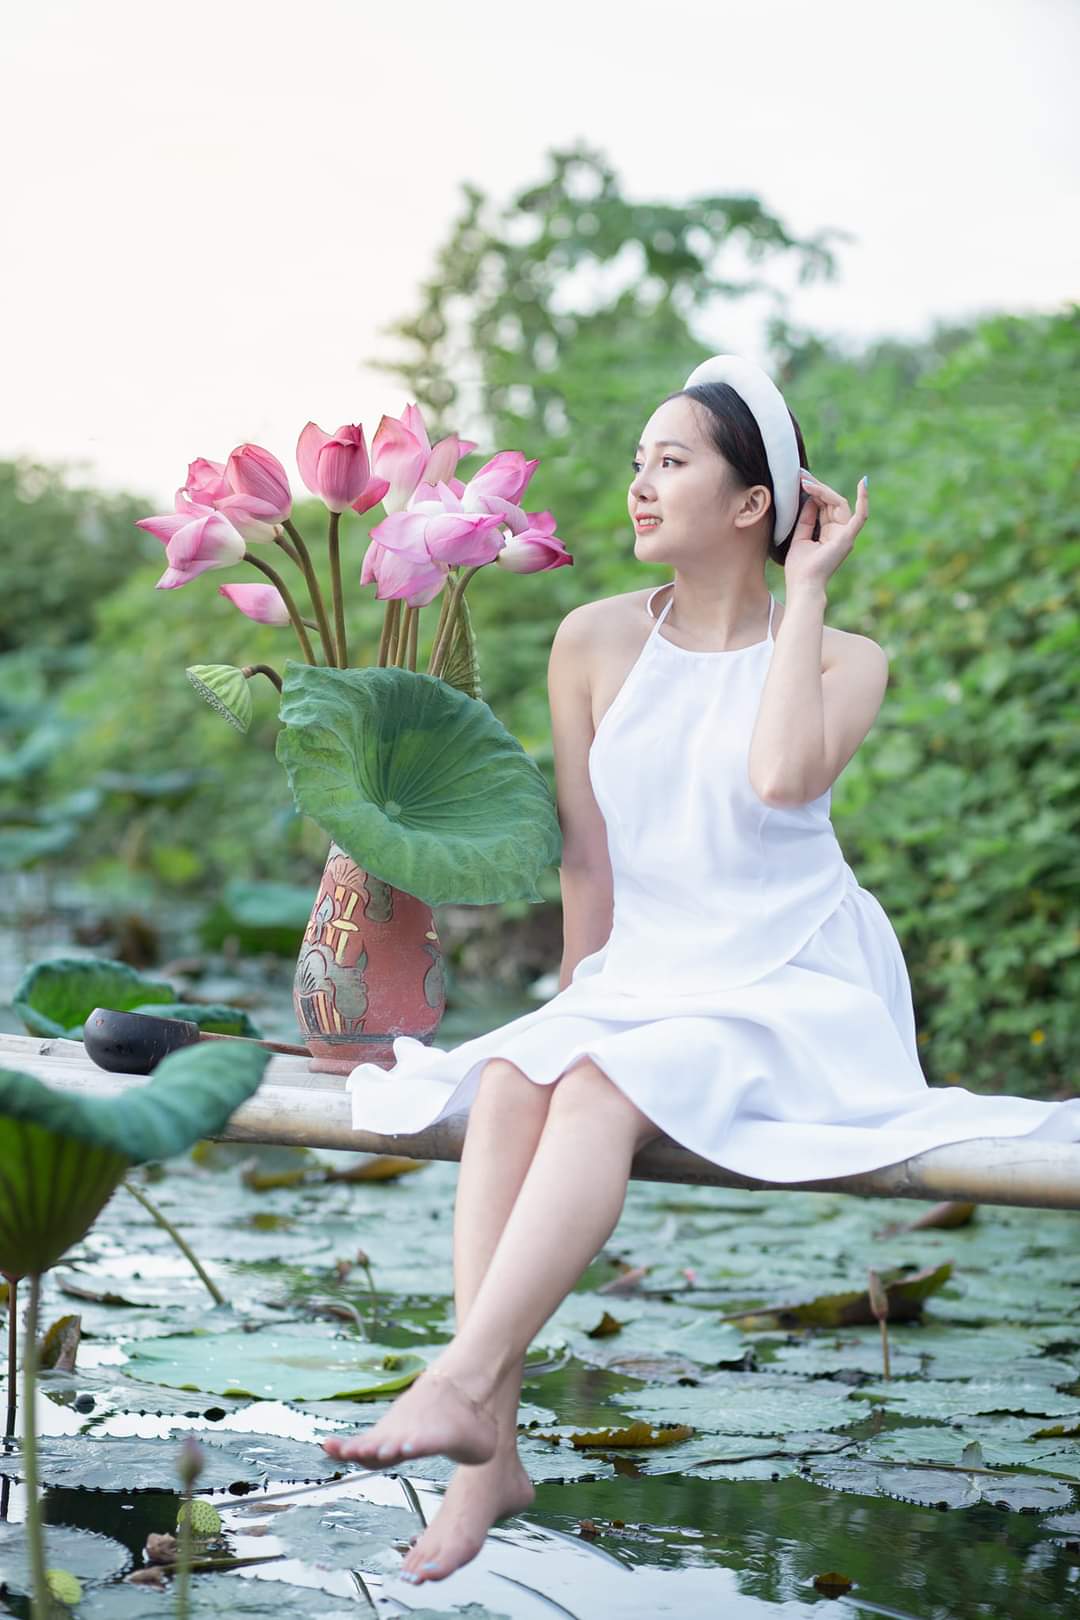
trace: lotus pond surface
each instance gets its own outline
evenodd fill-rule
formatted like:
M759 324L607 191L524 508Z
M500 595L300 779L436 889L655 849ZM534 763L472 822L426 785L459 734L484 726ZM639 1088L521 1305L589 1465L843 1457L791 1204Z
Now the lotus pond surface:
M125 1580L145 1563L147 1536L176 1531L180 1441L195 1433L206 1457L195 1495L216 1507L222 1527L200 1543L202 1556L252 1561L194 1577L191 1615L409 1615L632 1617L797 1616L828 1602L849 1616L1064 1618L1080 1610L1080 1225L1073 1214L981 1205L963 1226L912 1228L928 1205L830 1194L631 1184L619 1228L532 1347L519 1417L521 1455L538 1489L534 1507L493 1530L482 1555L447 1580L416 1588L396 1578L409 1539L435 1512L454 1465L428 1458L376 1477L345 1470L320 1450L320 1435L372 1423L453 1331L451 1241L456 1165L396 1163L382 1179L340 1179L367 1157L205 1143L189 1158L131 1176L183 1232L227 1301L219 1306L149 1213L120 1187L87 1237L45 1278L43 1319L82 1318L74 1369L41 1373L38 1418L49 1565L73 1571L84 1589L75 1615L130 1620L173 1615L173 1595ZM8 1520L0 1529L0 1608L26 1616L19 1444L2 1458ZM836 1326L837 1296L864 1296L871 1266L891 1286L887 1377L881 1328L872 1317ZM446 1020L439 1044L452 1045L480 1026ZM258 1012L264 1034L287 1034L288 1019Z

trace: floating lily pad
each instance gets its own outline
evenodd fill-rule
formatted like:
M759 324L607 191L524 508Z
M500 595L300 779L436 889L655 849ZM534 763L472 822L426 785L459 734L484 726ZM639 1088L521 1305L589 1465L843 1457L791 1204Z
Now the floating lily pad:
M105 1435L72 1435L39 1440L38 1469L41 1482L47 1486L131 1492L135 1491L180 1492L177 1464L181 1439L124 1438ZM216 1432L211 1440L202 1430L197 1436L206 1461L196 1483L197 1493L210 1493L236 1486L262 1486L270 1479L302 1482L335 1478L347 1471L314 1443L245 1434ZM0 1456L0 1476L21 1480L24 1476L20 1449Z
M50 1524L45 1527L46 1566L63 1569L85 1582L108 1580L127 1570L133 1561L129 1550L116 1539L91 1531ZM0 1523L0 1593L26 1593L31 1585L27 1541L24 1524Z
M1042 1511L1071 1505L1072 1488L1062 1482L1021 1474L937 1470L878 1463L859 1457L808 1460L809 1476L831 1488L877 1496L885 1495L931 1507L962 1508L986 1502L1015 1511Z
M656 1422L689 1422L703 1432L742 1435L782 1435L791 1430L804 1430L809 1424L822 1429L833 1429L849 1425L867 1416L867 1407L854 1405L846 1387L819 1380L810 1385L777 1375L758 1373L723 1373L712 1375L695 1388L679 1387L618 1391L612 1398L622 1406L629 1406L635 1415Z
M270 1529L288 1554L332 1568L352 1568L372 1554L383 1552L396 1542L406 1542L422 1528L415 1514L404 1508L354 1498L330 1504L296 1506L272 1518ZM256 1512L257 1504L252 1502L252 1511Z
M144 1003L175 1004L176 993L172 985L143 975L124 962L99 957L77 958L56 957L38 962L26 970L13 993L12 1004L30 1034L56 1038L82 1039L85 1020L96 1007L130 1012Z
M301 1620L357 1620L359 1611L355 1603L337 1597L316 1586L304 1587L270 1578L246 1579L238 1575L214 1573L192 1576L189 1612L190 1620L226 1620L250 1616L254 1620L266 1620L269 1615L278 1614ZM172 1599L144 1587L119 1584L90 1592L78 1607L78 1620L165 1620L173 1608ZM413 1610L411 1620L419 1620L420 1611Z
M148 1339L130 1347L130 1375L171 1386L263 1399L298 1401L337 1398L367 1399L403 1389L423 1371L427 1360L418 1354L321 1330L318 1325L287 1324L265 1327L252 1334L239 1331Z

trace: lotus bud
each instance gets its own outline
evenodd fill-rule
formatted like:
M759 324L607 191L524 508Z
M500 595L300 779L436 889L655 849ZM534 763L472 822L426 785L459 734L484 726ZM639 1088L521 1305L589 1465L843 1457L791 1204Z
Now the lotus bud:
M198 1476L205 1468L205 1453L194 1435L190 1434L184 1438L177 1463L177 1471L185 1492L191 1491Z
M234 666L220 665L190 666L185 672L196 690L212 708L242 733L246 733L250 725L253 707L250 688L242 670Z

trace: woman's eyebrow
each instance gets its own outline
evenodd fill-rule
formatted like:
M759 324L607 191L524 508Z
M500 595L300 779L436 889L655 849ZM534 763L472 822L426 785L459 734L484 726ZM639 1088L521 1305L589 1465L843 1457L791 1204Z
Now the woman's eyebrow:
M692 447L676 440L659 440L655 442L657 447L670 446L676 446L692 453ZM639 442L635 449L641 450L642 444Z

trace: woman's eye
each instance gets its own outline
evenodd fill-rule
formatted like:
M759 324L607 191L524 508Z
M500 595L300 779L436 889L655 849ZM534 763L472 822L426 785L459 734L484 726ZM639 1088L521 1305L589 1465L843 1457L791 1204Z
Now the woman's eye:
M666 456L662 458L662 464L666 461L671 461L676 465L683 465L677 458ZM636 473L640 470L640 463L636 460L631 461L632 470Z

